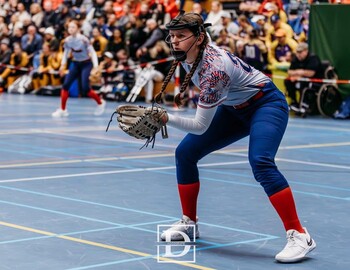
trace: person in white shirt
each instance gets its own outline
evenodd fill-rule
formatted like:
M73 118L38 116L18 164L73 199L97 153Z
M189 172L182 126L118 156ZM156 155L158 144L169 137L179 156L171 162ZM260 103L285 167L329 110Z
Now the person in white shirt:
M197 200L200 186L197 162L212 152L229 145L249 135L249 161L256 181L260 183L283 223L287 234L287 243L284 249L276 255L275 259L280 262L296 262L301 260L316 247L315 241L311 238L305 227L302 226L298 217L291 189L286 179L278 169L275 163L275 156L277 152L288 122L288 105L284 95L274 84L270 78L247 64L234 55L210 43L205 29L208 25L204 24L201 16L195 13L181 13L165 26L169 31L169 35L166 40L170 45L175 60L168 74L164 80L160 93L155 97L155 101L159 103L178 63L188 72L180 88L180 93L174 97L177 105L181 105L186 89L191 79L200 90L198 105L194 118L188 118L178 115L168 114L167 124L188 133L175 150L177 183L182 209L182 219L160 235L162 240L183 241L185 233L190 238L199 237L197 218Z

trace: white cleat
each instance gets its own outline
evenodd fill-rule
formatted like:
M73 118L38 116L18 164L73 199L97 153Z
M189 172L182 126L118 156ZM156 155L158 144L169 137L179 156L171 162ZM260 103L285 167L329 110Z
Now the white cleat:
M186 234L188 237L188 239L193 240L194 237L198 239L199 235L198 224L190 219L190 218L184 215L183 215L182 219L175 223L168 229L163 232L160 237L162 241L186 241Z
M96 107L94 114L96 116L102 115L104 113L106 105L106 100L105 102L102 98L101 102L103 103L97 105L97 109Z
M304 229L305 233L300 233L295 230L287 230L287 243L283 250L274 257L279 262L285 263L289 263L298 262L304 259L307 254L316 248L316 244L307 231L305 227Z
M54 112L52 113L52 117L57 118L68 117L69 115L68 111L66 110L68 109L64 110L63 110L60 108L58 109Z

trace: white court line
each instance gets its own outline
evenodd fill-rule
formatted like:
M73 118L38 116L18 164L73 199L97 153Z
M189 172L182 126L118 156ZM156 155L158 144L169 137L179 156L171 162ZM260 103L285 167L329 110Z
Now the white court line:
M12 179L0 180L0 183L28 181L42 180L57 179L64 178L81 177L85 176L106 175L111 174L128 173L132 172L153 171L166 170L170 169L174 169L177 167L173 166L161 166L163 167L143 168L126 169L120 170L107 171L99 172L81 173L77 174L66 174L62 175L44 176L40 177L22 178ZM244 164L249 162L247 161L239 161L237 162L227 162L215 163L201 164L197 166L199 167L223 166L227 165Z
M173 166L161 166L159 167L143 168L139 168L118 170L97 172L84 173L72 174L56 175L48 176L37 177L25 178L19 178L0 180L0 183L15 182L19 182L41 180L57 179L64 178L68 178L88 176L104 175L125 173L129 173L147 171L154 171L174 169L177 167ZM277 158L276 160L293 163L323 167L337 168L350 170L350 166L347 166L331 164L312 162L301 161L289 159ZM227 162L213 163L199 164L198 167L206 167L221 166L242 164L246 164L250 161L246 160L246 161ZM235 154L239 156L244 156L241 154Z
M98 125L100 126L89 126L69 127L65 127L63 130L60 126L60 128L44 128L14 129L0 132L0 135L4 135L29 134L43 133L47 133L64 132L62 133L85 131L105 131L107 125L106 123L106 126ZM350 132L350 128L322 126L323 125L309 125L295 124L293 123L288 125L289 128L294 128L292 127L307 129L324 129L328 131L341 131ZM69 135L67 134L59 134L62 135ZM52 119L49 121L52 122Z
M160 154L153 154L132 156L110 157L101 158L79 159L75 159L60 161L37 162L29 163L22 163L12 164L0 165L0 169L6 168L25 167L36 166L53 165L66 164L88 162L115 161L118 160L142 159L164 157L170 157L174 156L174 152L170 153ZM350 145L350 142L339 142L337 143L315 144L300 145L292 146L281 146L279 150L297 149L316 148L329 147L346 146ZM337 168L343 168L348 169L348 166L319 163L303 161L298 161L286 159L276 158L276 160L292 162L293 163L299 163L308 165L325 166ZM231 149L221 150L213 152L213 154L217 154L234 155L238 156L247 157L247 154L238 154L241 152L247 152L247 148L242 148L238 149ZM171 147L173 146L167 145L163 146ZM129 143L131 141L124 140ZM112 140L115 141L115 139Z
M281 161L285 162L296 163L300 164L316 166L332 168L345 169L350 170L350 166L333 164L328 163L312 162L297 160L281 158L275 158L276 161ZM223 154L235 156L245 157L249 156L247 154L239 153L235 153L225 152L227 153L223 153Z

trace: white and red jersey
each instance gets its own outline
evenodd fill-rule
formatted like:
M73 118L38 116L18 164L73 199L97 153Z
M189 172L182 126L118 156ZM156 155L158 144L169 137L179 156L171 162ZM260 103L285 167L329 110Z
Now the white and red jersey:
M229 105L231 106L241 104L248 100L258 92L269 82L271 82L270 78L247 64L240 59L229 52L218 47L212 44L207 45L202 58L192 78L193 83L200 89L200 95L198 105L203 108L209 108L217 106L220 104ZM185 62L182 62L182 65L188 73L192 67Z

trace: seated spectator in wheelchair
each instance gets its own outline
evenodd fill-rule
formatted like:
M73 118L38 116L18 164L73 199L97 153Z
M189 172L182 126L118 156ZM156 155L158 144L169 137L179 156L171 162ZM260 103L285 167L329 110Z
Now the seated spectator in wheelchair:
M13 83L16 79L22 75L26 74L28 72L27 67L29 63L29 59L27 53L23 51L20 43L14 43L13 46L13 53L11 54L10 65L12 65L17 67L19 68L13 69L12 69L8 67L0 74L0 84L2 84L6 88Z
M302 82L297 80L300 78L323 78L323 67L320 58L316 55L309 52L308 44L303 42L298 44L295 55L293 57L290 67L288 71L288 78L284 80L288 96L290 99L290 106L299 108L299 102L297 101L296 92L299 91L301 97L301 91L310 84L307 82Z

